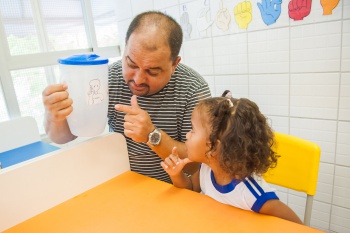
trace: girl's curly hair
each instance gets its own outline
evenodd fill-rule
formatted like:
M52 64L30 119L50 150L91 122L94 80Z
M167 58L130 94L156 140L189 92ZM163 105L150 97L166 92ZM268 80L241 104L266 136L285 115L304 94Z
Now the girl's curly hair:
M244 98L239 99L231 98L217 97L203 100L196 107L206 116L210 131L207 155L211 152L216 152L220 166L228 173L239 179L243 179L251 175L252 173L261 174L265 173L269 168L277 166L277 159L279 156L271 149L274 142L274 136L272 131L267 122L267 118L260 112L258 106L253 102Z

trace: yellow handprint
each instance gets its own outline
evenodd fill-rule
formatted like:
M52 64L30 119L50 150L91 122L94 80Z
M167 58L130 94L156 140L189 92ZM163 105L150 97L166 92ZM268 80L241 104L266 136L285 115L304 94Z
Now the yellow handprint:
M235 19L240 29L246 29L248 28L248 24L251 22L252 18L252 7L251 2L247 1L239 3L234 7L234 11Z

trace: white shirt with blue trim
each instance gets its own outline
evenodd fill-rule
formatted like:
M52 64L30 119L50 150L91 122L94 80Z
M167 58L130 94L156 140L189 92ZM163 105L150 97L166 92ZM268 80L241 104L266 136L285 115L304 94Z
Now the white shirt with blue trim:
M261 207L269 200L275 199L279 199L275 193L275 189L271 188L263 178L264 177L253 175L246 178L242 181L237 180L233 179L229 184L222 186L216 183L213 173L210 167L203 163L202 162L200 170L200 180L201 192L206 195L224 204L228 204L245 210L250 210L256 212L260 212Z

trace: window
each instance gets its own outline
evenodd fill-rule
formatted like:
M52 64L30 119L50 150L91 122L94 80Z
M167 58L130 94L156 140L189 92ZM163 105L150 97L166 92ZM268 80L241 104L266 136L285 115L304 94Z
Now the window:
M0 0L0 64L5 64L0 66L0 121L21 116L33 116L37 121L40 132L44 135L43 121L44 111L41 94L45 87L50 84L59 82L59 73L57 63L58 58L80 53L93 52L101 56L114 60L120 55L117 23L114 10L116 4L114 0L63 0L59 1L53 0Z

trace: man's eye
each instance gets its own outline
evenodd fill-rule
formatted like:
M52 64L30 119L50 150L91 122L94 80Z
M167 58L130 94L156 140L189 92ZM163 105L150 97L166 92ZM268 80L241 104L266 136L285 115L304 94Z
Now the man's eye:
M136 69L138 67L136 65L130 64L128 62L128 66L133 69Z
M157 76L159 72L156 72L148 71L148 74L152 76Z

